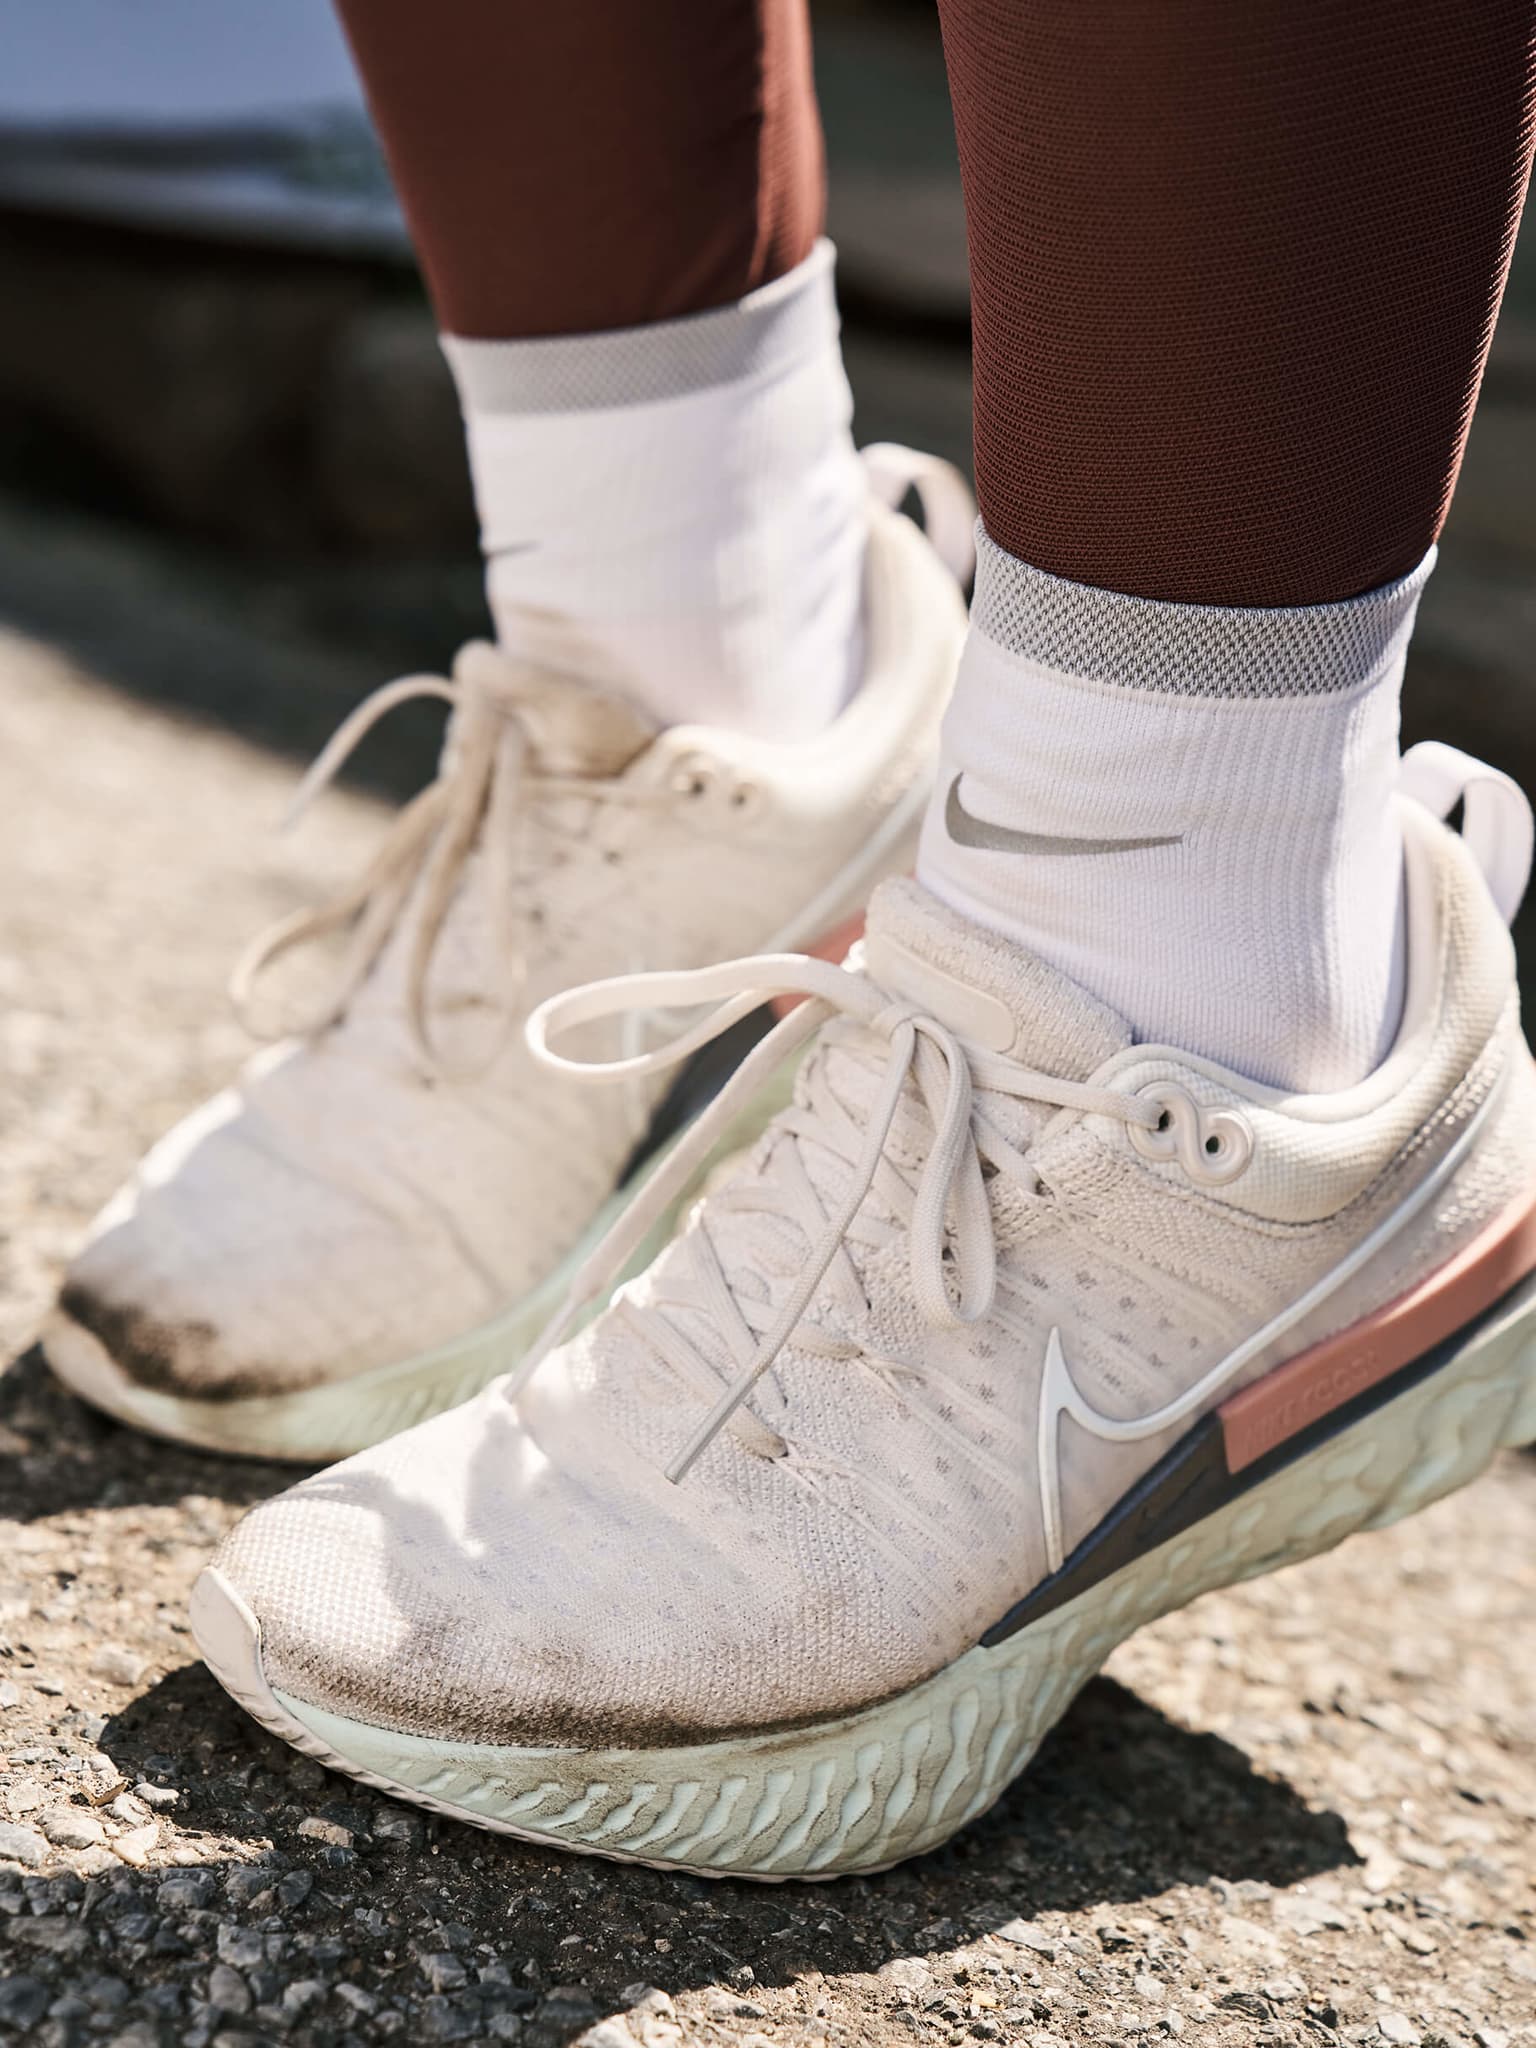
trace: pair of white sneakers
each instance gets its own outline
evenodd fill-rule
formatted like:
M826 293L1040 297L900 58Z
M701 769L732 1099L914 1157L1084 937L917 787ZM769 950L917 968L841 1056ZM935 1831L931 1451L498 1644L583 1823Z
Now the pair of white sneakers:
M202 1447L339 1463L248 1514L197 1583L192 1623L213 1673L257 1719L314 1758L436 1811L524 1838L672 1868L770 1878L875 1870L938 1843L995 1799L1118 1640L1203 1591L1305 1556L1429 1502L1536 1432L1536 1095L1506 928L1530 865L1530 813L1511 783L1443 748L1405 762L1408 994L1396 1048L1370 1078L1337 1096L1287 1097L1172 1047L1148 1045L1070 980L896 878L875 888L863 943L842 966L800 954L910 857L965 616L955 580L914 526L871 506L864 686L826 734L789 747L696 728L649 732L626 707L468 649L451 682L393 685L362 717L425 689L455 705L443 764L349 899L275 933L249 967L334 926L348 950L307 1031L258 1057L237 1086L171 1133L98 1221L47 1332L48 1357L67 1384L123 1420ZM802 997L697 1116L673 1083L739 1042L770 998ZM1462 836L1439 821L1464 798Z

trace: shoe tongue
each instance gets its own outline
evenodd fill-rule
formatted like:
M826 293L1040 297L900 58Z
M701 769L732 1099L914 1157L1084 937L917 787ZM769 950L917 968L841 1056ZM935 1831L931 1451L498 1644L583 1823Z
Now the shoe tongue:
M620 774L654 739L660 727L629 699L567 675L542 670L510 658L488 643L478 642L462 649L454 666L458 681L479 684L505 703L524 728L537 767L549 774L596 779Z
M873 981L930 1014L973 1045L1014 1058L1022 1064L1065 1080L1086 1080L1107 1059L1132 1042L1132 1032L1123 1019L1067 976L1021 946L953 911L915 882L898 878L881 885L870 901L864 945L866 967Z

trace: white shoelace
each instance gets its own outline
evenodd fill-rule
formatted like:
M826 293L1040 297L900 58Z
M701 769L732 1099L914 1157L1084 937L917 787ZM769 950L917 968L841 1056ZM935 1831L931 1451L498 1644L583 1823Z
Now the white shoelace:
M409 702L437 698L454 712L436 779L403 807L376 851L356 879L326 903L294 912L260 933L235 965L229 993L242 1020L255 1036L319 1033L339 1021L373 968L407 905L420 892L406 974L407 1021L417 1053L430 1071L445 1071L429 1017L432 961L468 858L479 843L487 861L492 930L503 942L500 985L486 990L486 1001L508 1029L515 1015L520 959L510 943L517 886L518 818L534 803L573 796L593 803L653 804L675 802L678 792L600 776L553 775L537 765L521 714L526 676L489 649L470 648L461 659L456 679L427 674L405 676L376 689L342 722L304 776L284 824L292 826L331 781L369 731L390 712ZM264 1028L253 1013L260 977L287 952L350 926L350 939L331 983L307 1011L284 1019L280 1032ZM479 1071L495 1057L499 1042L473 1069Z
M783 1170L749 1187L726 1186L712 1202L785 1216L801 1231L810 1249L778 1309L732 1285L705 1227L695 1227L683 1241L688 1273L673 1303L705 1310L738 1369L665 1473L678 1482L724 1426L763 1456L783 1454L783 1438L741 1407L788 1344L829 1355L858 1356L859 1342L809 1319L825 1280L856 1312L869 1308L848 1244L888 1241L894 1232L865 1206L871 1194L906 1227L915 1302L931 1324L953 1326L975 1322L990 1312L996 1285L996 1248L984 1166L1004 1175L1027 1192L1039 1192L1030 1147L1017 1148L976 1097L988 1093L1157 1128L1162 1107L1146 1098L1055 1077L963 1042L942 1022L884 991L858 966L838 967L801 955L774 955L690 971L647 973L594 982L548 999L528 1018L526 1040L538 1060L571 1079L594 1083L628 1081L673 1066L777 994L810 996L761 1041L665 1160L577 1272L560 1313L508 1382L514 1394L563 1339L585 1306L611 1288L628 1261L770 1074L832 1018L848 1019L887 1047L883 1076L863 1127L839 1100L814 1059L805 1076L804 1098L774 1119ZM721 1005L657 1050L619 1061L585 1063L551 1050L551 1036L586 1023L640 1010L679 1009L711 1001ZM621 1297L617 1307L661 1356L701 1390L718 1391L721 1377L661 1312L661 1300L643 1309ZM910 1080L933 1126L930 1149L913 1185L893 1160L887 1144ZM843 1195L829 1212L798 1154L805 1139L840 1157L851 1170ZM946 1272L946 1250L953 1261L954 1292Z

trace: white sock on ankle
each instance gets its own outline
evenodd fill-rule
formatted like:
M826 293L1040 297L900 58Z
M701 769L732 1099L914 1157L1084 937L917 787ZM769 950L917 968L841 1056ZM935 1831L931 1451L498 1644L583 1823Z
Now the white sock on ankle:
M942 773L922 836L918 875L942 900L1025 944L1124 1014L1142 1041L1172 1042L1272 1085L1307 1091L1339 1090L1369 1073L1390 1045L1401 1011L1401 837L1390 800L1397 771L1399 690L1414 613L1434 552L1403 581L1344 603L1272 610L1207 607L1136 599L1051 578L1004 553L983 534L971 626L945 728Z
M462 401L497 637L512 654L629 695L663 723L702 721L781 738L805 737L832 720L858 682L866 484L849 432L852 402L840 355L830 244L822 243L797 269L731 307L668 323L592 335L503 342L444 338Z

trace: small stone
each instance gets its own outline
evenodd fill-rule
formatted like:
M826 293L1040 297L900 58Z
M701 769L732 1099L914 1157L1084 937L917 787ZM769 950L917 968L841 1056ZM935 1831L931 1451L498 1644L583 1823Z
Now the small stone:
M147 1667L147 1660L140 1655L120 1645L108 1643L100 1646L90 1660L88 1670L90 1674L116 1686L130 1687L138 1683Z
M1438 1944L1434 1938L1422 1929L1414 1926L1408 1926L1400 1931L1399 1936L1403 1946L1413 1953L1425 1956L1437 1953Z
M181 1795L177 1788L158 1786L142 1779L132 1788L134 1797L152 1809L161 1810L174 1806L179 1802Z
M283 1907L291 1909L306 1900L313 1888L314 1882L313 1874L306 1870L295 1870L284 1877L277 1887L277 1897Z
M376 1840L387 1842L413 1843L420 1840L424 1828L419 1817L396 1809L387 1808L380 1811L372 1824L372 1833Z
M23 1941L46 1952L66 1957L75 1955L85 1948L89 1937L84 1926L60 1912L17 1920L11 1928L11 1941Z
M85 1979L80 1985L81 1994L93 2010L104 2012L115 2010L127 2001L130 1995L129 1988L121 1978L103 1974Z
M21 1700L21 1693L19 1688L12 1680L0 1680L0 1711L11 1709L19 1705Z
M281 2003L282 2012L290 2017L300 2015L325 1997L327 1987L323 1982L313 1979L302 1979L290 1983L284 1990Z
M105 1827L93 1813L70 1805L59 1805L46 1810L40 1817L40 1825L48 1840L56 1846L67 1849L89 1849L105 1842Z
M1058 1946L1049 1934L1035 1924L1020 1918L1015 1918L998 1927L995 1932L999 1938L1014 1945L1024 1947L1049 1959L1054 1959Z
M208 1987L208 2002L222 2013L243 2014L250 2010L252 2002L250 1991L242 1976L233 1968L223 1962L215 1964L209 1974Z
M378 1998L361 1986L344 1980L335 1986L335 1996L359 2015L368 2015L377 2010Z
M1491 2028L1480 2028L1473 2031L1473 2039L1478 2048L1509 2048L1510 2036L1501 2029Z
M137 1868L145 1867L149 1857L157 1845L159 1837L158 1826L152 1822L145 1826L125 1833L117 1837L111 1845L115 1854L123 1861Z
M1400 2048L1416 2048L1422 2036L1405 2015L1395 2011L1388 2011L1378 2016L1377 2025L1382 2038Z
M31 1827L0 1820L0 1863L9 1861L33 1868L40 1866L46 1859L48 1845L43 1835Z
M1302 1893L1277 1895L1274 1900L1273 1911L1275 1920L1293 1934L1304 1937L1322 1931L1348 1928L1349 1919L1340 1909L1326 1901Z
M313 1814L300 1823L296 1831L299 1836L319 1841L333 1847L350 1848L354 1839L352 1831L342 1825Z
M216 1938L216 1950L220 1960L234 1968L246 1970L259 1966L265 1960L265 1948L263 1937L257 1932L241 1928L232 1923L223 1923L218 1928Z
M180 1871L162 1880L155 1895L162 1911L169 1913L184 1913L199 1909L206 1903L213 1889L212 1873L201 1871Z
M476 2018L469 2012L459 2008L448 1998L435 1994L422 2001L421 2024L426 2037L431 2040L459 2041L472 2039L479 2031Z
M640 1984L627 1987L620 1993L628 2009L622 2016L630 2031L641 2044L641 2048L682 2048L683 2036L675 2006L668 1994L657 1988Z
M571 2048L638 2048L637 2037L622 2016L612 2016L598 2022L579 2033Z
M893 1988L919 1991L928 1989L933 1978L929 1967L921 1958L897 1957L883 1965L878 1973L880 1981Z
M224 1880L224 1891L233 1904L247 1907L274 1887L273 1874L259 1866L235 1866L226 1873Z
M50 1676L34 1675L31 1681L34 1690L48 1697L61 1697L65 1690L63 1682Z
M1166 1988L1160 1980L1149 1972L1141 1972L1134 1979L1134 1988L1138 1996L1147 2001L1160 2001L1166 1996Z
M442 1993L462 1987L467 1982L467 1973L464 1964L450 1952L437 1952L420 1957L420 1968L435 1992Z
M0 2023L20 2031L33 2025L42 2017L48 2006L50 1994L47 1988L36 1979L29 1976L16 1975L0 1979Z

